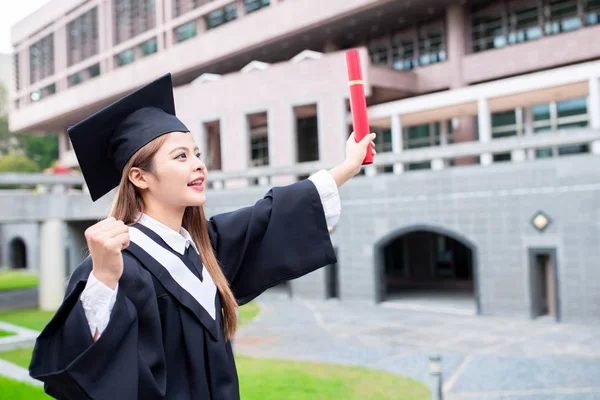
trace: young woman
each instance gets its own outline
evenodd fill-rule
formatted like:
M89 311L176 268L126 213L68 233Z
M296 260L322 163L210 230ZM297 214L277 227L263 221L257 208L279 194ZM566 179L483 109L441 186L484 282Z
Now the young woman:
M37 340L30 368L31 376L44 381L46 393L59 399L144 399L174 399L231 400L240 398L236 369L230 342L236 330L236 307L253 299L268 288L286 280L296 278L336 261L327 227L337 221L340 209L337 188L358 172L374 133L357 144L352 136L347 142L345 162L329 171L320 171L308 179L283 187L275 187L253 206L205 219L203 210L207 172L191 133L175 115L170 74L165 76L125 97L69 129L69 133L93 201L117 187L110 217L91 226L85 233L90 255L73 273L62 305Z

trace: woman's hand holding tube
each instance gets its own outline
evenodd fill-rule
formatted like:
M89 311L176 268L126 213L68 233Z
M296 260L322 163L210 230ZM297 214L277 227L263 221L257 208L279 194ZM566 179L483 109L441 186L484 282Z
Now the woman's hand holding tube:
M352 132L346 143L346 157L344 162L329 171L333 177L338 187L342 185L351 178L360 172L365 155L370 144L376 145L373 142L376 136L375 132L365 136L361 141L357 143ZM377 153L373 147L372 152L374 156Z

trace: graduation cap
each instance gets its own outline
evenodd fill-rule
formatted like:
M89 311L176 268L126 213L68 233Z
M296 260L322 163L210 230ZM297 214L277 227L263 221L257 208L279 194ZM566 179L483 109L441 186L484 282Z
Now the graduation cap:
M169 73L120 99L73 126L69 127L67 131L93 201L95 201L119 185L124 166L138 150L156 138L164 134L177 131L189 132L186 126L176 117L171 76Z

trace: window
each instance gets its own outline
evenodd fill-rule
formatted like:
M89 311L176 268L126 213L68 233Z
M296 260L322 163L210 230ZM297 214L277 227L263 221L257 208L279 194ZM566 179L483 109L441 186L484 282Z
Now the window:
M19 58L19 53L15 53L13 57L14 65L14 71L15 87L16 91L20 91L20 79Z
M307 105L294 107L294 112L296 123L296 145L297 151L296 158L297 162L306 162L319 160L319 142L317 108L316 104Z
M491 49L504 47L506 44L506 39L504 35L504 31L502 17L502 11L499 4L495 4L482 9L474 9L471 14L471 27L473 51L477 52Z
M114 39L117 44L134 37L155 27L155 0L113 0L114 18Z
M452 134L452 126L451 121L445 121L441 122L437 121L437 122L414 126L403 129L403 143L404 149L411 149L438 146L442 144L442 123L446 124L446 137L447 143L453 143Z
M492 126L492 138L498 138L519 135L521 134L520 130L517 124L517 110L511 110L503 112L495 113L491 114Z
M144 57L153 54L157 52L157 38L153 38L145 42L140 45L140 51L142 56Z
M378 153L393 152L392 141L392 133L390 128L372 128L372 132L378 133L375 141L376 149Z
M54 59L53 34L50 34L37 42L30 46L30 85L38 81L54 74Z
M92 78L100 75L100 64L98 63L87 68L83 70L73 74L68 77L68 82L69 86L74 86L82 82Z
M173 17L177 17L186 13L202 5L209 3L214 0L173 0L172 4L173 6Z
M244 0L245 7L246 13L250 13L256 11L269 5L270 4L270 0Z
M56 88L55 84L51 84L41 89L35 91L31 93L30 97L33 102L36 102L41 100L56 93Z
M236 19L237 15L237 7L236 2L228 5L221 9L213 11L205 17L206 25L207 29L212 29L219 26Z
M587 127L589 123L589 118L587 108L587 97L582 97L556 102L531 106L533 117L533 130L536 134L540 134L552 132L559 130L577 129ZM547 158L559 155L575 154L580 153L589 152L589 145L580 145L564 146L556 148L552 148L536 149L536 158Z
M539 19L540 11L539 2L536 0L523 0L516 2L514 1L510 3L508 11L508 43L511 44L521 43L527 41L541 38L543 34Z
M392 67L397 70L410 70L416 67L417 63L415 56L415 42L413 37L407 37L407 35L397 35L392 38Z
M117 60L118 66L121 66L133 63L135 58L133 49L129 49L122 52L117 55Z
M419 27L418 31L419 49L419 65L423 66L441 62L446 60L446 56L443 29L441 24L432 24L431 26L423 27Z
M176 39L177 42L181 42L189 39L196 36L197 31L196 28L196 21L192 21L192 22L187 23L178 27L175 29Z
M67 24L67 33L68 65L70 66L98 53L98 21L97 8L94 8Z
M547 7L547 15L549 14L549 20L545 27L545 33L549 35L572 31L581 28L582 22L578 14L577 0L549 0Z
M267 126L262 126L251 129L251 141L250 145L251 149L251 166L254 167L260 166L264 166L269 164L268 137L268 133Z
M384 37L371 41L368 45L370 58L372 63L390 65L397 70L410 70L418 66L425 66L444 61L446 60L445 39L445 34L442 22L437 22L426 25L420 25L416 28L397 33L390 37Z
M584 9L586 21L587 25L597 25L600 21L600 0L584 0Z

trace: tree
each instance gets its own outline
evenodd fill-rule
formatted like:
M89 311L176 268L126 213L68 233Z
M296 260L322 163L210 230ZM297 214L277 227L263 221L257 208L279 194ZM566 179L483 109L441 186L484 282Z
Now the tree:
M41 170L40 166L34 161L23 155L8 154L0 157L0 173L10 172L29 173L33 173L40 172Z
M26 156L35 161L43 169L53 166L58 158L58 135L53 133L51 134L47 134L43 136L31 135L22 136L22 147Z

